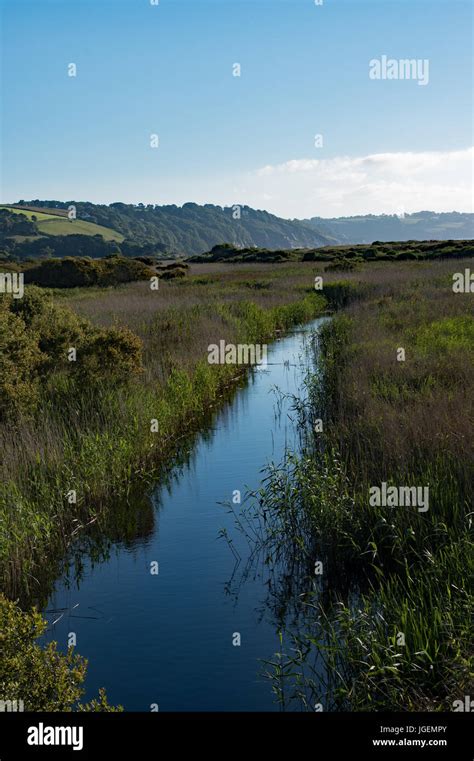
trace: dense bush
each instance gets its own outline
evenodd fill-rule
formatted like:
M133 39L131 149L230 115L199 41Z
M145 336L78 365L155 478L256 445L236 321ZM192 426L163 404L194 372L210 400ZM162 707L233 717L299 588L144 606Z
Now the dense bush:
M74 655L73 648L69 648L66 655L57 651L56 643L52 642L43 648L34 641L44 633L47 623L37 611L24 612L13 602L0 595L0 650L2 654L0 661L0 701L24 701L24 710L29 711L113 711L120 710L109 705L104 691L100 690L99 699L87 704L80 704L79 700L83 693L82 685L86 675L87 661L78 655Z
M137 256L133 259L149 266L153 266L156 265L157 261L155 257L151 256L147 256L146 255L142 256Z
M352 258L362 258L366 261L409 260L439 259L455 257L464 258L474 256L474 242L470 240L454 240L450 241L436 240L434 241L399 241L380 243L376 241L369 246L361 244L338 246L327 246L312 250L306 250L302 257L302 261L328 261ZM259 252L254 252L256 256Z
M141 340L126 328L101 329L93 327L88 321L79 317L69 309L53 302L51 296L38 288L32 286L27 288L22 300L5 295L0 296L0 419L33 414L40 398L42 387L47 383L51 384L55 375L62 374L73 387L77 383L93 386L106 379L116 383L125 381L129 376L141 370ZM69 361L68 351L75 347L77 356L75 361Z
M27 329L25 322L17 317L7 307L7 299L3 296L0 300L0 418L9 410L13 415L17 410L35 406L38 399L38 386L36 378L43 356L35 338Z
M60 259L48 259L24 271L25 282L47 287L67 288L71 287L106 286L113 286L123 283L147 279L156 274L143 263L136 260L117 256L111 256L106 258L94 260L88 258L74 257L67 257Z
M411 251L405 251L398 254L396 258L401 261L415 260L418 258L415 252Z
M335 259L333 263L330 264L325 267L325 271L349 271L355 269L356 265L352 262L348 260L344 259Z
M325 283L323 287L323 296L327 299L327 303L330 309L338 309L346 305L351 301L360 297L364 291L364 286L350 281L341 280L329 283Z
M185 277L186 273L186 269L180 266L178 267L174 267L170 269L166 269L159 273L160 279L167 280Z

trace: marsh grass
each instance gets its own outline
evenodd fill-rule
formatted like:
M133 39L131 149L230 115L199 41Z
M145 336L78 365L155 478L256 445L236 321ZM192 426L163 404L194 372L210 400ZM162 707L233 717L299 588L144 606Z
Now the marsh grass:
M281 282L277 291L269 295L266 289L249 289L249 276L208 288L190 286L184 281L162 283L157 294L140 284L85 293L78 288L66 296L55 293L57 301L70 307L98 327L128 327L142 340L143 372L124 385L104 384L79 389L59 373L50 376L43 385L36 414L4 423L0 429L0 445L2 453L0 489L0 566L5 593L28 600L42 592L43 569L65 554L72 541L141 481L145 489L173 458L182 440L201 426L208 412L225 400L226 389L241 380L245 368L230 365L210 366L207 361L208 345L222 339L231 343L265 342L296 324L308 321L326 308L326 299L318 293L308 293L308 279L300 272L293 284ZM66 494L75 489L78 502L70 504ZM150 431L151 420L158 421L158 433Z
M472 536L474 465L473 389L474 361L472 294L453 294L446 265L437 265L423 272L410 266L402 270L370 271L364 282L364 297L352 301L321 329L322 371L309 380L309 400L300 422L309 432L304 449L297 455L289 453L281 466L269 468L264 486L246 508L246 521L255 528L255 552L261 551L272 570L269 584L273 610L286 612L296 598L301 609L296 629L266 668L276 695L284 707L296 704L311 711L318 702L327 710L453 710L453 702L472 692L473 658L472 596L473 558ZM429 485L429 511L420 513L415 507L393 508L369 504L369 488L384 481L394 485ZM324 417L324 435L317 434L312 442L312 420L315 415ZM316 560L323 561L324 574L316 581L312 569ZM406 348L406 362L396 362L397 347Z

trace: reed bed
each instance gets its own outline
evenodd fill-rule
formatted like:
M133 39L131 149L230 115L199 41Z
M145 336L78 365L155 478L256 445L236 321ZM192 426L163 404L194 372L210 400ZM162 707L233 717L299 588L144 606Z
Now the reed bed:
M454 294L450 285L460 263L440 262L426 267L370 268L359 281L361 298L352 300L322 330L318 343L322 370L308 379L309 403L297 405L306 437L301 454L289 453L281 466L270 468L263 487L239 519L254 536L253 557L262 553L272 569L269 588L283 630L286 611L298 601L298 626L282 637L282 649L266 667L281 705L313 710L319 705L325 710L454 710L473 690L473 560L472 536L474 465L474 323L471 294ZM392 507L369 502L370 488L382 484L429 487L429 509L421 511L415 506ZM314 420L323 417L323 433L313 433ZM405 348L406 361L397 361L397 349ZM317 562L322 562L322 574L314 575Z
M229 344L265 342L294 325L311 319L326 308L326 299L313 290L309 269L288 277L272 278L277 287L260 287L263 273L256 270L229 277L219 276L210 284L193 275L188 282L162 283L158 294L142 283L114 289L76 289L54 292L54 300L65 305L96 326L127 327L142 341L143 371L124 384L102 384L71 390L60 375L47 377L36 413L0 424L1 473L0 490L0 564L3 592L26 602L45 597L48 585L58 571L58 564L80 532L106 512L113 510L118 501L140 482L145 490L174 459L181 439L200 426L215 406L222 403L231 387L245 374L245 367L207 364L208 346L223 339ZM71 490L76 491L76 503L68 501ZM151 421L157 421L158 432L151 430Z

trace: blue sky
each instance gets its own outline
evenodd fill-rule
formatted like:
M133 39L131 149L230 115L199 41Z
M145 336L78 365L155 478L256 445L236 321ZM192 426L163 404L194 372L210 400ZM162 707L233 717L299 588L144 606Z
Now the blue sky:
M156 7L146 0L2 0L2 202L38 198L157 203L245 203L289 217L409 211L425 208L469 210L472 185L472 3L464 0L324 0L320 7L311 0L161 0ZM382 57L429 59L429 83L423 87L413 80L370 80L369 60ZM159 148L150 148L150 134L159 134ZM68 77L69 63L77 64L77 77ZM235 62L241 64L241 77L232 76ZM323 135L323 147L314 146L315 134Z

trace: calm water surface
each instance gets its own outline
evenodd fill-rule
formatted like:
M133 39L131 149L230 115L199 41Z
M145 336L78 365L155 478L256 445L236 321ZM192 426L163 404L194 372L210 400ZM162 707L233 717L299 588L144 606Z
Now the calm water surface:
M258 489L262 478L262 469L270 462L280 463L286 447L297 448L298 438L289 398L276 406L275 386L284 394L300 394L306 365L305 356L309 336L326 318L318 319L269 346L267 370L259 369L215 417L211 429L198 436L188 463L177 468L168 486L158 484L152 495L151 521L130 540L113 542L109 557L102 562L94 562L86 555L80 583L69 583L66 577L58 580L44 612L51 625L48 638L58 640L61 649L66 649L69 632L77 634L77 651L89 660L85 700L94 696L102 685L106 688L110 703L121 703L126 710L149 711L152 703L159 704L159 711L278 710L268 680L262 677L262 660L270 659L278 649L276 626L265 604L266 592L265 577L249 578L240 586L238 596L228 593L228 581L239 577L239 567L226 541L219 537L220 528L226 528L244 562L249 550L222 502L231 501L234 490ZM232 646L233 634L239 632L241 637L241 647ZM150 574L150 564L158 561L159 575Z

